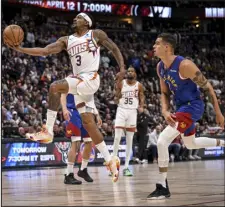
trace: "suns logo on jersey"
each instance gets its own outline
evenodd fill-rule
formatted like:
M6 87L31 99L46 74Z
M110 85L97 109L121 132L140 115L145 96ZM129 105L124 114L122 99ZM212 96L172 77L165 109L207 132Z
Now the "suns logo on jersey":
M136 91L127 91L122 93L122 97L124 98L129 97L138 97L138 90L134 90Z
M94 57L97 53L97 46L95 45L93 40L91 39L86 39L86 41L82 43L74 45L72 43L72 46L67 50L70 57L70 58L81 53L86 52L84 51L92 52L92 53Z

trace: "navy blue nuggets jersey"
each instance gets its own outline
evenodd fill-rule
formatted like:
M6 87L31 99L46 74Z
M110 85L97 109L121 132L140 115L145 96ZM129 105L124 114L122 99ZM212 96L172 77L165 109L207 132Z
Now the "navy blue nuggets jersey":
M184 59L185 58L181 56L177 56L171 65L170 68L166 69L165 70L164 65L162 61L160 62L159 67L159 73L160 75L168 86L170 90L173 95L176 106L179 107L179 106L195 100L200 100L200 92L195 83L190 79L184 79L180 76L179 69L180 64Z
M192 80L188 78L186 79L182 78L179 72L179 68L180 64L185 58L181 56L177 56L174 60L170 67L167 69L164 68L164 63L161 61L159 64L159 74L165 82L168 87L173 95L175 106L176 104L176 118L178 122L178 130L186 135L194 134L195 122L200 119L204 111L204 104L200 96L200 91L197 86Z
M76 137L80 137L85 138L89 137L89 136L87 132L83 127L81 118L79 113L77 109L76 108L74 96L73 94L68 94L67 97L67 108L69 112L70 110L71 116L69 121L70 122L66 121L66 136L69 138L73 137L72 136Z

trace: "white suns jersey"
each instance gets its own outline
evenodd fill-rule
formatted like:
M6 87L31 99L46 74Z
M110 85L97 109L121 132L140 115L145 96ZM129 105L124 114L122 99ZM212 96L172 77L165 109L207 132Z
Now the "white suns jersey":
M139 84L138 80L134 85L128 85L126 80L123 80L122 84L121 95L122 93L122 98L120 98L118 106L123 108L126 109L137 109L139 105Z
M69 36L68 39L67 51L69 55L73 69L74 76L75 75L82 73L97 72L99 68L100 58L100 47L98 47L96 42L93 37L93 31L89 30L87 33L80 37L76 37L74 34Z

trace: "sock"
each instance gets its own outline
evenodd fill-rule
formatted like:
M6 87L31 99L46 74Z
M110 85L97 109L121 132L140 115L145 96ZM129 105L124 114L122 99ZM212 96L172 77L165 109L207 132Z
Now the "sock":
M97 145L96 146L96 147L103 156L106 162L109 162L111 159L111 157L107 147L104 141L103 141Z
M157 183L161 184L164 188L166 188L166 184L167 172L159 172L159 182Z
M68 162L67 165L67 175L71 174L69 173L74 173L74 163Z
M119 128L115 128L115 136L113 146L113 156L117 156L118 155L119 145L120 143L123 130L124 129Z
M89 160L82 159L81 170L81 171L85 169L85 167L86 169L89 161Z
M53 111L48 109L47 112L47 116L46 127L49 133L53 135L53 127L56 119L57 113L57 111Z
M133 138L134 132L131 132L127 131L126 134L126 157L124 169L125 167L125 169L128 168L129 163L132 150Z

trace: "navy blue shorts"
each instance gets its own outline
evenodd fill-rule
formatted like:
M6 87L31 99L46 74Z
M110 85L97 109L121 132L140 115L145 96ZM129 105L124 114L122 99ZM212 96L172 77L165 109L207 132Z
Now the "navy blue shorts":
M67 120L66 123L66 136L67 138L71 138L72 136L85 138L90 137L88 133L84 127L83 128L82 121L80 115L78 111L73 109L68 109L72 115L69 122Z

